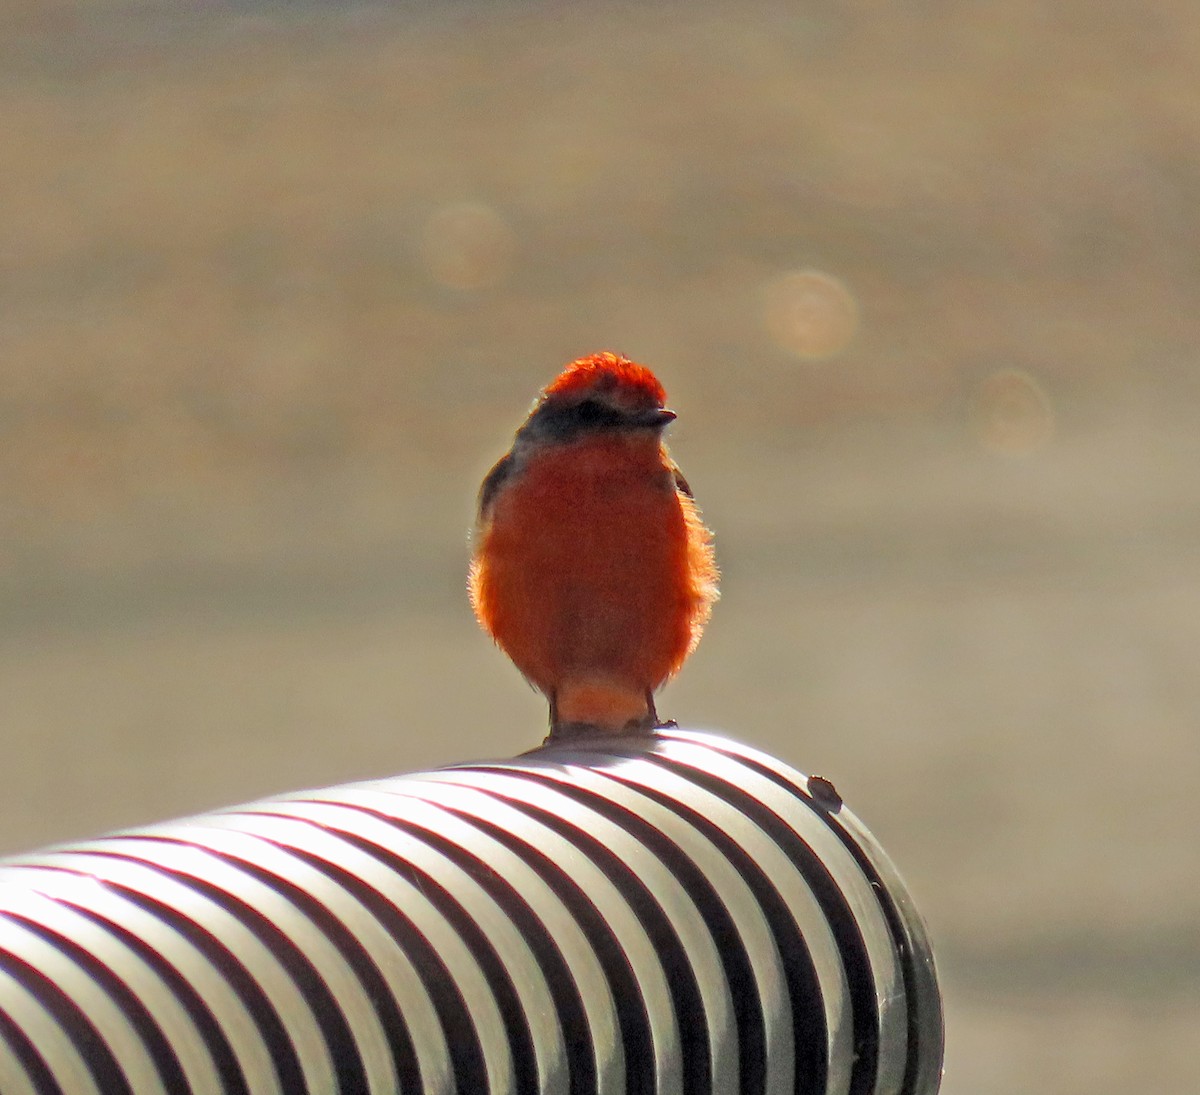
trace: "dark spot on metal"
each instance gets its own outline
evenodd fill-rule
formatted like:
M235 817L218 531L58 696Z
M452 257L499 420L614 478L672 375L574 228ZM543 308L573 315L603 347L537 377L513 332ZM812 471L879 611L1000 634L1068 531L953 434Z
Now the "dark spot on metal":
M807 788L810 795L816 803L830 813L837 813L843 805L843 800L833 783L827 778L817 775L810 775L807 780Z

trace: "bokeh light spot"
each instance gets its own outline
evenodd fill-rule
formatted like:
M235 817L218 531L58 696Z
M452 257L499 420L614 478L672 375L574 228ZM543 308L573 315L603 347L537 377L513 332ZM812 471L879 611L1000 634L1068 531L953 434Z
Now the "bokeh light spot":
M763 318L768 332L778 346L799 358L813 361L827 359L844 351L854 337L859 325L859 309L854 296L845 284L836 277L817 270L790 271L773 279L765 286Z
M1043 447L1052 437L1054 430L1054 409L1050 399L1036 379L1028 373L1018 369L1006 368L992 373L978 387L971 402L970 417L975 433L981 445L995 452L1019 456L1027 455Z
M429 273L434 281L451 288L467 290L483 288L498 283L507 275L511 267L515 249L515 236L505 220L491 207L476 203L462 203L443 207L431 215L425 225L423 255Z

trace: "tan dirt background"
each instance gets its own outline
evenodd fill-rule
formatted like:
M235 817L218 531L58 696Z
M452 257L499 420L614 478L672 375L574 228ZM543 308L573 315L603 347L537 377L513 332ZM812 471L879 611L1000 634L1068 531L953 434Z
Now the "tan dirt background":
M687 4L319 5L7 2L0 19L0 851L13 851L285 790L524 750L543 734L544 706L473 626L462 588L475 487L539 388L571 356L609 346L655 366L680 414L672 444L717 534L725 587L707 639L659 708L689 725L719 728L832 778L902 867L936 940L948 1006L948 1095L1195 1095L1200 1004L1200 427L1200 11L1191 0L1155 2Z

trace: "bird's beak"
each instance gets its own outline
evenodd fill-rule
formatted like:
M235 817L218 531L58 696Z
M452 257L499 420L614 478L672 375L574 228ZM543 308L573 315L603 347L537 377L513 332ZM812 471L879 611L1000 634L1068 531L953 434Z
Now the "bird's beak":
M657 428L662 428L677 418L676 412L665 408L659 408L647 413L645 417L645 424Z

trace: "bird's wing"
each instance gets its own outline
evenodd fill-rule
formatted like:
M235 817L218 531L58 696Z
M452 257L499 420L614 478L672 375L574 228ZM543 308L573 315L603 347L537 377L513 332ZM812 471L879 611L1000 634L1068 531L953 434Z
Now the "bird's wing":
M480 521L486 518L497 493L513 470L513 460L511 452L501 458L486 475L480 487L477 505L478 511L477 516Z
M691 499L695 497L686 479L678 466L672 463L671 469L676 489Z

